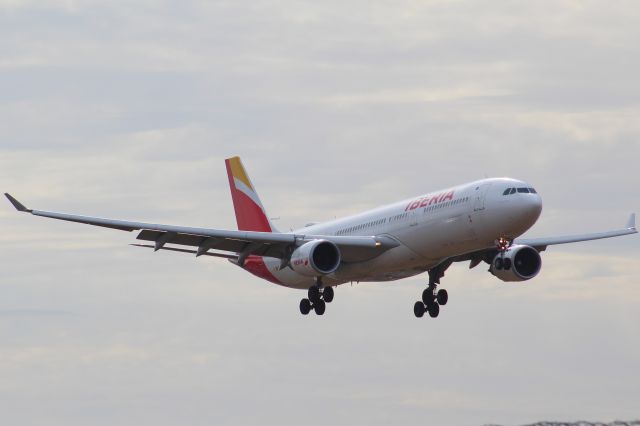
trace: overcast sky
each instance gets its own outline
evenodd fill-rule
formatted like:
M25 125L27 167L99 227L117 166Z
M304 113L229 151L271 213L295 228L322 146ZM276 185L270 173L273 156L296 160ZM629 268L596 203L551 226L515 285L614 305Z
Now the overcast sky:
M630 212L640 210L640 6L637 1L289 1L147 1L0 0L0 191L10 192L30 207L126 219L232 229L236 228L223 159L240 154L269 212L281 229L293 228L486 176L509 176L526 180L538 189L546 203L540 221L527 235L541 236L622 228ZM543 254L543 272L525 284L505 284L487 274L485 265L469 271L466 264L453 265L443 282L451 297L438 320L413 318L412 307L426 283L426 275L392 283L339 287L324 317L301 317L297 306L304 293L266 283L222 260L133 248L136 235L20 215L4 202L0 207L0 402L3 424L72 425L422 424L464 426L492 423L518 425L544 419L604 420L640 418L640 240L637 236L552 248Z

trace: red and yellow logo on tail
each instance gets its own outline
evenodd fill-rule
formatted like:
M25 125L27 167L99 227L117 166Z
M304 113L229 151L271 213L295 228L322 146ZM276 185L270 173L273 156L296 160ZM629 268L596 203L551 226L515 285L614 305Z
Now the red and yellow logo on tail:
M240 230L266 232L273 232L274 229L268 218L258 195L245 170L239 157L236 156L225 160L238 228Z

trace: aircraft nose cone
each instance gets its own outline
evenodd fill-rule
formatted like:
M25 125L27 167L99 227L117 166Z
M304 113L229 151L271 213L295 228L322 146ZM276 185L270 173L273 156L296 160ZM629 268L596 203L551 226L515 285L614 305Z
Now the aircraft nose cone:
M525 198L522 207L522 216L532 225L536 222L540 215L542 211L542 200L539 194L531 194Z

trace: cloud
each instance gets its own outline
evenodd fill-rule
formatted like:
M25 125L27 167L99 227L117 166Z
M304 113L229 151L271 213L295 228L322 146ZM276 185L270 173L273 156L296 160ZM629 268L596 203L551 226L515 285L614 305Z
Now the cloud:
M414 1L379 3L359 1L161 2L11 1L0 1L0 50L0 183L29 207L109 217L224 228L235 226L222 158L241 154L267 208L282 229L325 220L488 175L508 175L530 181L544 197L545 209L531 236L598 231L622 226L640 198L635 171L640 148L638 123L638 7L628 0L603 7L600 2ZM1 393L5 418L27 423L76 424L249 424L253 423L376 424L419 421L440 424L528 423L544 418L635 418L639 391L628 372L635 371L640 348L637 333L637 237L549 248L543 255L543 272L533 281L514 285L498 282L482 266L470 271L462 264L452 267L443 281L452 298L437 321L415 321L410 310L426 282L423 276L394 283L341 286L324 318L301 318L296 309L302 293L263 283L227 262L128 247L136 235L29 217L4 204L0 209L0 289Z

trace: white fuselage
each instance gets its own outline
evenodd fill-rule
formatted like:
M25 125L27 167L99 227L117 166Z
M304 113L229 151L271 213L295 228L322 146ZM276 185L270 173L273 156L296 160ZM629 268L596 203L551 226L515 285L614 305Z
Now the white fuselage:
M416 197L348 217L310 226L293 232L297 234L317 235L387 236L397 241L400 245L368 261L342 264L336 272L323 278L323 285L336 285L347 282L386 281L401 279L424 272L447 258L494 247L497 239L503 237L510 239L520 236L536 222L542 210L541 196L532 192L519 192L504 195L506 188L532 188L524 182L508 178L493 178L473 182ZM280 269L281 260L272 258L264 258L265 267L283 286L298 288L309 288L314 282L313 278L301 275L289 268Z

